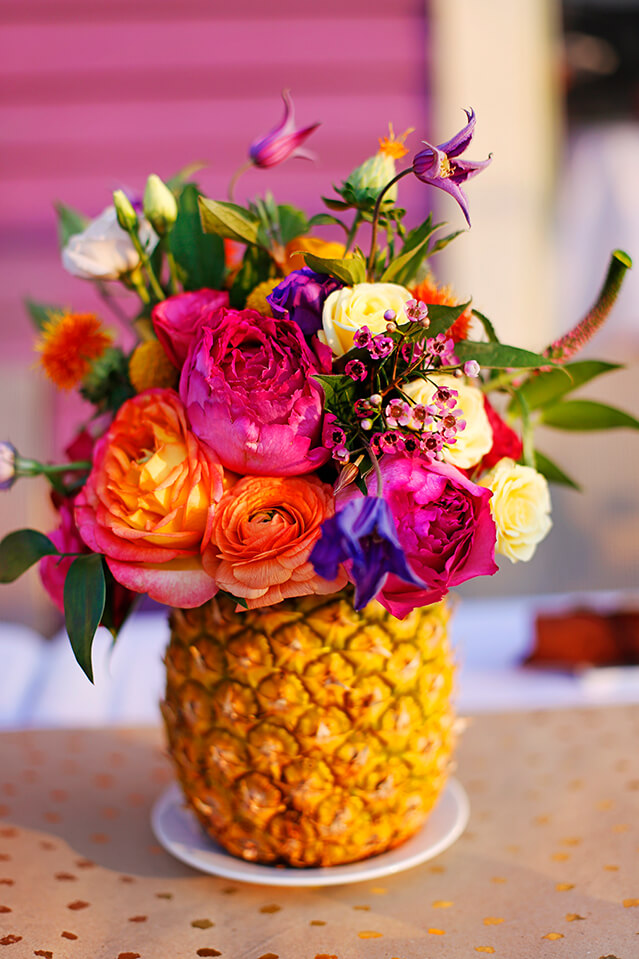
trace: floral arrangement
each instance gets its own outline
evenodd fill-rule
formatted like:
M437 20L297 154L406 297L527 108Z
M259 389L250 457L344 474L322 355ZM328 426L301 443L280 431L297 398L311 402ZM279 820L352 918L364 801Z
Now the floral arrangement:
M631 259L615 251L601 292L591 312L563 337L536 353L502 343L488 318L437 283L430 262L458 233L444 235L431 217L407 231L398 198L398 182L409 175L452 196L471 225L463 184L489 165L464 158L475 128L475 115L445 144L422 143L409 166L396 170L409 151L391 129L376 154L357 167L324 203L329 210L312 217L267 195L244 207L232 202L236 177L249 167L265 169L306 152L303 145L316 126L297 128L287 92L284 122L250 147L249 161L232 180L228 202L205 198L187 170L166 183L150 175L142 200L116 190L112 205L92 221L65 206L58 207L64 268L95 285L105 303L127 327L120 344L96 316L29 302L43 372L60 390L78 389L93 410L59 464L23 458L8 441L0 445L0 483L6 489L20 476L44 475L50 483L60 525L47 536L33 529L10 533L0 545L0 580L10 582L38 561L45 586L64 614L75 656L92 679L91 642L100 623L116 634L141 593L169 606L196 607L224 590L244 609L267 606L308 593L331 594L352 583L356 609L375 599L397 617L442 599L453 586L497 571L495 555L527 561L551 527L548 482L577 485L535 446L533 432L537 422L564 429L638 428L639 423L623 411L572 396L574 389L617 366L597 360L572 360L608 315ZM111 290L122 283L136 304L128 318ZM313 232L322 226L342 229L344 243L329 242ZM356 242L364 235L367 253Z

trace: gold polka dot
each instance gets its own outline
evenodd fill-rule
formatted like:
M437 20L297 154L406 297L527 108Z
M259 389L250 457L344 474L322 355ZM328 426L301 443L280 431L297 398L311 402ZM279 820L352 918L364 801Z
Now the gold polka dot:
M74 881L78 878L76 876L70 873L66 872L59 872L55 874L55 879L59 881Z
M578 846L582 841L580 837L569 837L559 840L563 845L572 846Z
M326 922L322 920L311 920L309 924L312 926L325 926Z
M570 883L557 883L555 886L556 891L568 891L574 888L574 884Z
M549 823L551 818L548 814L539 815L533 818L533 823L536 825L545 825Z
M198 919L191 921L191 926L195 928L203 929L207 929L212 928L215 924L209 919L206 918L202 919Z
M443 874L446 870L444 866L440 865L432 865L428 867L428 868L431 873L436 874Z
M639 905L639 898L628 898L623 900L623 905L625 908L638 907Z
M169 892L159 892L155 894L157 898L166 900L170 900L173 898L173 894Z
M491 878L491 882L495 883L496 884L502 884L507 882L507 880L505 877L495 876Z
M50 797L53 801L58 802L65 802L68 798L68 792L63 789L52 789L50 792Z
M597 802L595 808L599 811L606 811L612 808L614 804L612 800L606 799L608 800L602 800Z
M6 914L11 912L12 911L10 907L4 905L0 905L0 914Z
M93 833L90 837L91 841L96 844L105 844L109 842L110 838L107 834L98 832L99 833Z
M613 826L613 832L618 833L623 833L629 831L630 827L628 824L623 823Z
M604 870L609 871L615 872L619 870L619 865L608 864L603 866Z
M370 906L368 905L354 905L352 908L355 910L368 911L370 910Z
M143 923L147 921L148 917L145 915L138 915L129 917L128 921L134 923Z
M82 910L89 907L91 903L81 900L75 900L67 905L67 908L71 910L76 911Z
M270 904L260 907L260 913L267 914L272 914L281 911L281 906L274 904Z
M358 938L363 939L382 938L383 934L377 931L367 930L358 932Z
M387 893L387 889L383 887L371 887L371 889L369 890L371 894L376 895L384 895Z
M562 862L566 861L570 859L570 854L562 852L558 852L551 855L551 860L558 862Z
M495 954L495 949L491 946L474 946L476 952L482 953Z
M428 933L432 935L445 935L445 931L440 929L434 928L428 928Z
M453 901L440 900L432 901L432 908L449 908L454 905Z
M558 940L564 938L563 934L559 933L551 932L542 937L543 939L550 940Z
M569 922L581 920L585 920L585 917L575 913L567 913L565 919Z
M486 917L483 921L485 926L497 925L501 924L505 921L503 918L493 917Z
M61 932L61 937L71 940L77 940L78 936L72 932L66 931Z
M107 789L114 785L115 779L113 775L109 773L99 773L94 776L94 782L95 786L101 789Z

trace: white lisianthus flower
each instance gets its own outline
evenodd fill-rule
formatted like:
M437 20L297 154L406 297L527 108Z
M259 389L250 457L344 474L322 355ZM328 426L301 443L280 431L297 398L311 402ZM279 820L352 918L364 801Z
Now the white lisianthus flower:
M103 280L116 280L135 269L139 264L139 256L127 232L119 226L115 206L109 206L80 233L71 236L62 251L62 263L65 269L73 275L84 279ZM160 239L146 219L139 217L139 236L142 246L148 254L152 253Z
M443 448L443 461L462 469L467 469L478 464L491 449L493 444L493 432L485 410L482 391L477 387L451 375L442 373L429 375L429 380L419 378L412 381L402 387L403 391L417 404L427 406L432 403L435 392L440 387L457 391L456 406L462 410L461 418L466 424L465 428L457 432L455 444ZM437 429L439 424L435 421L430 428Z
M384 314L390 310L394 311L398 324L408 321L404 311L404 306L412 297L411 293L401 285L389 283L361 283L351 287L346 287L335 291L329 295L324 304L322 318L324 339L336 356L341 356L353 347L353 337L358 330L365 326L374 334L385 333L388 321Z
M511 458L503 458L479 480L479 484L493 491L490 504L497 531L496 551L513 562L530 560L538 544L547 534L553 525L550 517L551 505L548 484L544 476L531 467L516 464Z

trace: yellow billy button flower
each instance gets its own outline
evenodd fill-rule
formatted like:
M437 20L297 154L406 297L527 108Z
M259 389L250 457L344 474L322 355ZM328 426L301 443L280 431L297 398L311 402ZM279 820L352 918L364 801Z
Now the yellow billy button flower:
M99 358L113 341L111 335L104 330L96 316L92 314L53 313L43 327L40 340L36 344L36 350L41 354L40 362L48 378L60 389L69 390L77 386L89 372L93 361Z
M539 542L545 538L552 525L550 517L551 504L547 481L541 474L531 467L516 464L511 458L502 458L478 483L492 491L490 505L497 532L496 552L509 558L511 562L524 561L531 559Z
M160 342L156 339L151 339L139 344L132 353L129 362L129 379L137 394L149 388L176 388L178 378L178 371L168 358Z
M272 317L273 315L270 305L266 298L280 282L279 277L261 282L248 295L245 306L246 310L254 310L264 316Z

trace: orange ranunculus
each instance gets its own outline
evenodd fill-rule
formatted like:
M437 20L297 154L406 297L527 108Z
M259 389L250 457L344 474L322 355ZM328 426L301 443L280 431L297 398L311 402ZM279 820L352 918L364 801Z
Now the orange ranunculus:
M415 298L429 304L438 304L448 306L455 306L459 304L459 298L455 296L450 286L438 286L430 274L424 280L411 288L411 292ZM467 338L472 316L470 307L468 307L451 326L447 333L455 342Z
M215 579L218 587L245 599L249 608L267 606L291 597L314 593L323 594L333 593L345 585L348 579L342 569L335 580L327 581L316 574L308 558L319 536L322 522L334 513L333 489L313 476L273 477L251 476L242 479L222 497L215 511L210 545L203 556L204 569Z
M184 408L177 394L172 389L152 389L124 402L107 432L94 448L92 472L76 501L75 516L80 535L89 548L104 555L114 577L119 583L136 592L147 592L153 599L174 606L191 607L200 605L215 594L218 588L202 567L201 553L210 540L214 505L223 494L224 472L212 452L197 439L188 428Z
M333 259L342 259L345 255L345 246L338 242L327 241L318 237L302 236L291 240L285 247L286 258L283 267L286 276L295 270L302 269L306 264L302 252L308 252L322 258Z

